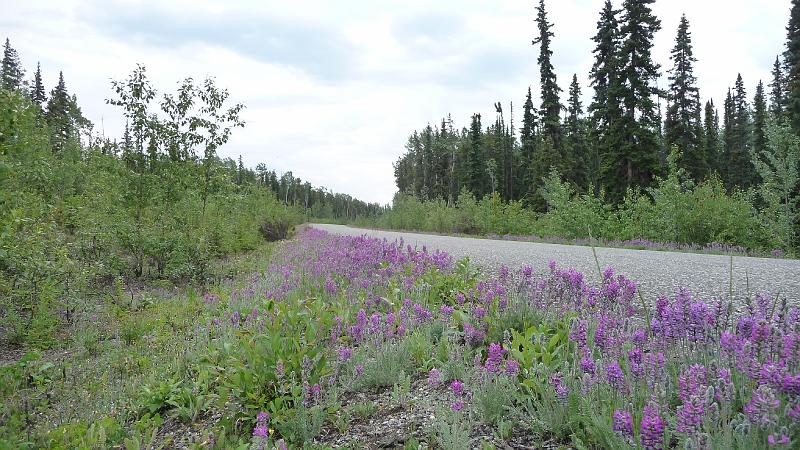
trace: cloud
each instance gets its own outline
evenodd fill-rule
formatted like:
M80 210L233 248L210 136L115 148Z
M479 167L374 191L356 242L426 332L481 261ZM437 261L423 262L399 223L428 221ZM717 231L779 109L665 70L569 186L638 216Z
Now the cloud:
M535 3L530 0L491 2L480 0L391 0L376 2L353 0L236 1L196 0L102 0L20 1L1 0L0 28L10 37L30 75L39 59L48 91L63 69L69 91L76 93L85 115L109 136L119 136L125 123L118 109L103 103L111 94L109 79L123 79L136 63L143 63L159 92L173 91L178 81L188 76L200 79L210 75L231 92L231 102L244 102L247 127L237 130L220 155L235 158L241 154L246 165L253 166L262 162L280 171L290 170L305 181L369 201L390 202L395 189L391 163L403 152L408 134L451 113L457 127L468 126L471 113L480 112L489 122L494 116L493 102L514 103L516 119L529 84L538 103L538 49L530 44L536 31L533 20ZM727 89L741 72L751 97L760 78L767 84L775 55L782 51L791 0L665 0L653 4L663 28L656 36L653 54L662 67L664 87L680 14L688 14L697 58L696 71L703 100L713 97L720 108ZM554 23L553 60L564 102L572 73L577 73L586 107L593 93L588 84L596 22L603 2L599 0L546 0L550 21Z
M294 67L323 82L337 82L351 76L355 56L355 47L334 28L328 25L298 18L279 17L261 13L250 14L242 11L177 11L152 5L143 5L120 14L102 9L87 13L86 20L97 25L98 30L120 40L128 40L158 48L183 48L195 44L202 44L232 49L259 62Z

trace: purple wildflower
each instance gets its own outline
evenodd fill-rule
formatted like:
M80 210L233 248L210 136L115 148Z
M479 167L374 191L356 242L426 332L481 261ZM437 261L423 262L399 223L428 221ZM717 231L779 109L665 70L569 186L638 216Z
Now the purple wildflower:
M460 400L457 400L451 404L451 407L453 411L460 411L464 408L465 404L464 401L459 399Z
M511 376L516 376L519 372L520 366L518 362L516 360L512 359L508 359L506 362L506 373Z
M630 412L622 410L615 410L613 414L613 431L627 441L632 442L633 440L633 419Z
M503 360L503 356L506 351L500 344L496 343L490 343L487 352L487 359L484 368L489 372L495 373L499 373Z
M271 416L266 412L261 411L257 416L257 421L256 425L253 430L252 434L254 437L258 437L265 438L269 436L268 423Z
M614 389L621 393L625 393L627 389L625 379L625 375L618 363L616 361L612 361L606 368L607 381Z
M442 382L441 372L438 369L434 368L429 371L428 378L428 383L432 388L436 388L440 386Z
M348 347L344 347L339 349L337 353L338 353L339 359L341 362L345 362L349 360L352 356L352 349Z
M680 433L684 433L688 435L693 435L699 430L703 422L703 417L705 413L704 400L698 396L692 396L685 401L682 405L677 408L677 425L676 430Z
M458 380L453 380L450 385L451 390L452 390L455 395L460 396L463 394L463 390L464 386L462 382Z
M594 360L588 353L580 362L580 367L583 372L590 375L594 375L596 371L596 365Z
M659 414L656 407L648 405L644 408L641 422L640 441L644 449L649 450L659 450L663 449L664 443L664 430L665 426L664 421Z
M776 412L780 405L780 400L776 398L774 390L767 385L762 385L753 391L753 395L751 399L744 407L744 411L750 422L761 427L763 429L777 422L777 416Z

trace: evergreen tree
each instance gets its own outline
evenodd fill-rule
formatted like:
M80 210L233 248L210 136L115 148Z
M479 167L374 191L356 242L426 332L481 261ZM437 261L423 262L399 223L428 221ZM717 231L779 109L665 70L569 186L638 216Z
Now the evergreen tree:
M58 85L50 92L50 98L47 104L47 109L45 117L51 132L51 145L55 153L62 153L65 149L67 143L74 135L71 120L72 99L68 95L63 75L60 71Z
M621 119L621 110L619 100L619 78L618 67L620 47L619 26L617 18L618 11L613 9L611 0L606 0L597 23L597 32L592 39L596 45L594 51L594 61L590 74L590 82L594 89L594 96L589 108L592 125L592 140L590 164L595 193L599 195L601 170L601 158L609 157L616 146L618 137L615 133L615 128Z
M422 194L424 189L424 154L422 149L421 136L415 131L412 136L410 142L410 151L413 156L414 179L413 188L413 194L419 198L422 198Z
M568 178L580 188L585 188L588 180L586 140L585 139L585 129L583 115L583 107L581 101L581 89L577 79L577 74L574 74L569 90L568 113L566 124L566 143L565 148L566 158L570 163Z
M482 136L481 115L474 113L469 131L469 148L468 171L468 185L470 190L476 198L482 198L488 191L488 187L485 154Z
M533 162L535 157L537 125L536 120L536 111L533 105L531 90L529 86L523 108L522 128L520 132L520 157L521 163L519 181L519 185L517 191L523 197L535 191L536 180L533 172Z
M755 184L756 173L750 158L752 127L746 92L742 78L739 73L734 88L731 108L729 112L730 140L725 162L728 168L728 175L727 179L729 188L739 187L745 189Z
M672 51L671 58L674 64L669 76L670 84L668 97L669 103L667 110L665 125L665 146L669 149L676 145L682 153L682 159L680 164L696 182L705 177L708 171L708 163L701 139L702 133L701 110L697 80L693 72L693 64L696 60L693 55L691 37L688 20L684 14L681 19L678 30L675 46Z
M46 101L46 96L41 74L40 65L37 61L37 68L35 74L33 83L31 87L31 97L32 101L41 107L43 107Z
M20 89L22 86L24 75L24 71L22 68L17 51L11 47L9 39L7 37L4 47L4 51L2 63L0 66L0 88L11 90Z
M423 130L421 134L422 152L422 173L423 177L421 199L429 199L433 198L433 168L434 164L433 145L433 129L429 123Z
M783 118L784 114L786 99L786 89L784 76L779 56L776 56L772 72L773 79L769 86L771 87L770 96L770 108L769 110L773 117L779 120Z
M763 82L759 81L754 98L753 107L753 127L752 140L753 138L752 149L756 155L760 155L765 151L767 143L766 131L767 121L767 105Z
M786 50L784 54L784 63L786 67L786 113L790 124L795 133L800 133L800 0L792 0L789 22L787 26L787 37Z
M661 171L659 159L659 134L660 118L653 97L662 94L655 84L659 76L659 65L652 60L651 51L654 35L661 27L660 20L653 15L650 5L656 0L624 0L623 5L624 14L620 31L622 39L619 55L619 80L615 80L613 89L618 91L622 109L622 117L614 125L612 132L616 144L608 153L603 155L603 180L613 198L620 200L628 188L648 186Z
M719 117L712 99L705 104L704 117L704 133L703 131L704 143L703 150L705 154L704 158L708 164L709 172L720 170L719 163L720 142L719 141Z
M550 47L551 39L554 35L552 31L553 24L548 22L544 0L540 0L537 13L536 21L539 33L538 37L533 40L533 45L540 45L540 52L537 60L540 68L541 102L540 111L543 137L551 141L550 155L540 155L548 172L550 167L559 165L561 158L560 152L561 146L560 114L562 108L559 98L560 88L557 83L555 71L551 61L553 53ZM547 172L541 174L543 177Z
M729 87L724 103L723 110L722 152L718 159L718 168L722 177L725 182L726 186L730 188L733 184L731 180L731 172L729 162L735 145L734 128L735 115L734 108L734 97Z

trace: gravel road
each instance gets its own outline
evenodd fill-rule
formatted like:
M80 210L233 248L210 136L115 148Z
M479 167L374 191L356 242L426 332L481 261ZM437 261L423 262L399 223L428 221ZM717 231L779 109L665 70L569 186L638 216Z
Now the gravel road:
M406 244L419 247L425 246L430 250L438 249L449 253L456 258L468 257L486 270L493 272L502 264L515 269L529 264L538 272L546 271L548 260L555 260L560 266L573 267L583 272L588 279L597 281L598 275L591 247L457 237L415 233L373 230L326 224L311 224L316 228L338 235L367 235L392 241L403 238ZM698 295L708 299L727 295L729 283L730 256L597 247L596 250L601 267L611 266L636 281L645 296L653 298L658 295L673 293L677 287L685 286ZM800 260L758 258L733 256L734 296L740 298L746 295L749 289L750 293L762 292L785 297L794 305L800 305Z

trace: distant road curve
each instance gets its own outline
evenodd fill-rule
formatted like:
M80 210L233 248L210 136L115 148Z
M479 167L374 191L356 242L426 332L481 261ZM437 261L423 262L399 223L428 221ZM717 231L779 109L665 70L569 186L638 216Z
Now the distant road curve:
M314 227L338 235L365 235L394 241L401 238L408 244L419 247L425 246L430 250L438 249L449 253L457 259L466 257L490 272L495 272L503 263L511 269L529 265L537 272L546 272L549 260L555 260L560 266L573 267L583 272L587 279L597 281L598 275L591 248L586 246L551 244L446 236L418 233L374 230L327 224L310 224ZM609 265L637 282L646 298L652 301L656 296L672 294L677 287L685 286L698 296L709 299L727 295L729 283L730 256L596 247L601 269ZM795 306L800 306L800 260L776 259L733 256L734 297L741 298L745 297L749 278L749 292L762 292L785 297Z

